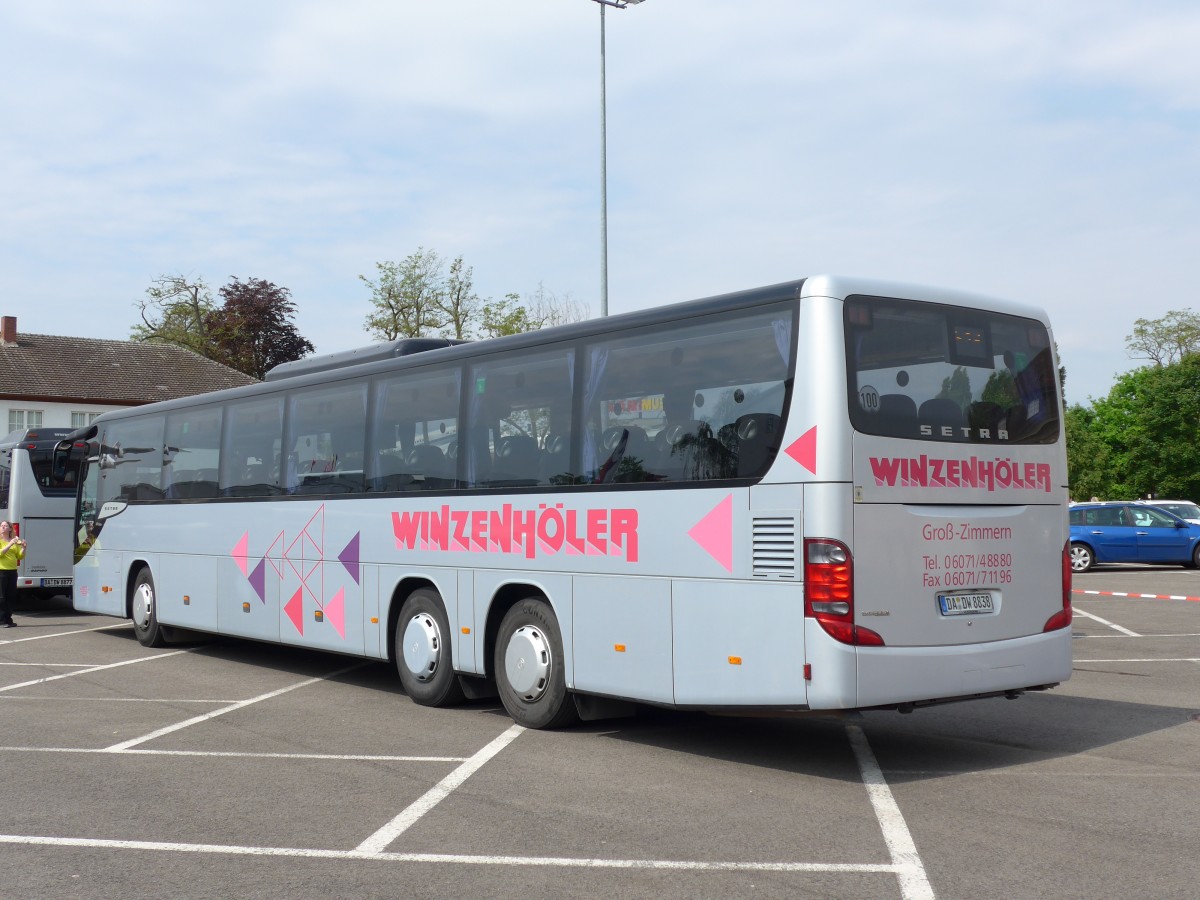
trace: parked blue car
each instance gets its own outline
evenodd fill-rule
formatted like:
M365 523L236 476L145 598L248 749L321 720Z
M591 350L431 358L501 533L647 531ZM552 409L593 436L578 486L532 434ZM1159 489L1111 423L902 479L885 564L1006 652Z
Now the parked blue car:
M1200 527L1160 508L1136 503L1111 502L1076 504L1069 509L1071 569L1076 572L1087 571L1097 564L1112 563L1133 563L1178 564L1193 568L1200 567Z

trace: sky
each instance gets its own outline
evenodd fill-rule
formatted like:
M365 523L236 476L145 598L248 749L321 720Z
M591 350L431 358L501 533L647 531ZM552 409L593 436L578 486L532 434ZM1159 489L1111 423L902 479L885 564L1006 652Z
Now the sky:
M1200 246L1200 7L1194 0L924 0L815 3L798 0L649 0L605 15L609 309L617 313L829 272L959 288L1044 307L1050 314L1072 404L1105 397L1118 374L1143 364L1125 351L1135 320L1193 307ZM291 290L298 329L324 354L371 343L364 326L376 263L402 260L420 248L463 258L483 299L545 290L600 313L600 6L593 0L225 1L0 2L0 313L17 316L20 332L127 339L147 289L161 274L203 279L214 292L233 278L263 278Z

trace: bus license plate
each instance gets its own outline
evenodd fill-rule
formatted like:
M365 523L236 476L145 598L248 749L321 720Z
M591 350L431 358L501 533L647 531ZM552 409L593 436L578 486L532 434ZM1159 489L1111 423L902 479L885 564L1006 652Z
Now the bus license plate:
M72 586L72 578L43 578L41 581L43 587L68 587Z
M992 594L988 592L945 594L937 594L940 611L943 616L987 614L994 612L994 603Z

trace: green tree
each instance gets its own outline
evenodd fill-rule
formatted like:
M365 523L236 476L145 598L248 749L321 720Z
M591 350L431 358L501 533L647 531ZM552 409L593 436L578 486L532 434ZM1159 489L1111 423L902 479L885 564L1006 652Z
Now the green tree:
M1105 499L1122 496L1114 487L1111 449L1100 435L1094 410L1078 405L1066 409L1064 422L1065 428L1069 478L1069 495L1076 500L1088 500L1094 497Z
M177 275L160 275L154 279L144 298L136 302L142 322L131 329L131 339L135 341L166 343L192 350L212 359L206 319L216 308L209 289L203 279Z
M441 297L440 308L447 318L446 328L451 332L448 336L461 340L469 338L475 322L479 319L481 303L474 291L473 282L473 268L464 265L463 257L459 255L451 263L448 276L445 281Z
M1126 336L1126 344L1130 357L1148 359L1157 366L1165 366L1179 361L1200 349L1200 316L1189 309L1170 311L1161 318L1150 320L1140 318L1135 321L1133 332Z
M1120 376L1107 397L1095 402L1091 430L1109 451L1099 470L1106 474L1109 489L1105 492L1110 498L1145 496L1151 493L1160 496L1200 497L1200 356L1190 355L1175 363L1138 369Z
M529 312L520 302L519 294L510 293L498 301L490 300L483 304L480 311L479 336L486 338L497 337L536 330L542 326L530 320Z
M443 307L445 290L441 259L437 253L419 248L401 263L387 262L376 263L378 278L373 281L364 276L358 276L371 290L371 300L374 310L366 317L364 329L378 340L389 341L402 337L418 337L435 335L450 324Z
M474 290L473 268L466 265L461 254L450 263L448 275L442 272L443 260L436 252L419 248L401 263L389 262L376 263L377 279L359 276L371 291L371 302L374 308L365 321L365 330L378 340L390 341L403 337L443 336L460 339L487 338L526 332L588 318L587 308L573 300L569 293L560 296L539 283L536 291L524 298L512 291L499 300L482 300Z

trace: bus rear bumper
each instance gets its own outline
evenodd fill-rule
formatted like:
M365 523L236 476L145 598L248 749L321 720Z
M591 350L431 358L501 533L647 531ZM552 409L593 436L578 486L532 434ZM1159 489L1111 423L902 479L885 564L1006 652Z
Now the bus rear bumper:
M1042 688L1067 681L1071 674L1071 635L1069 627L1051 632L1008 640L961 646L899 648L857 648L858 689L857 708L914 705Z

